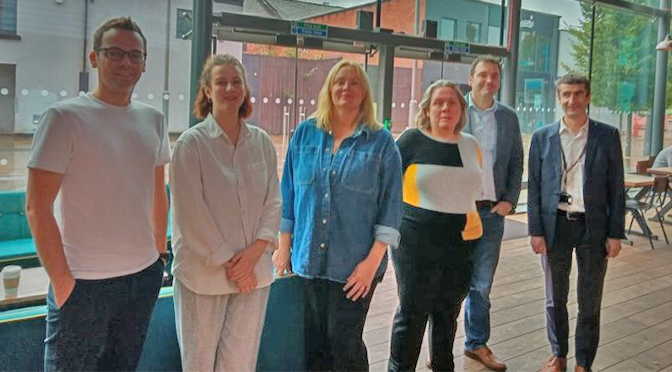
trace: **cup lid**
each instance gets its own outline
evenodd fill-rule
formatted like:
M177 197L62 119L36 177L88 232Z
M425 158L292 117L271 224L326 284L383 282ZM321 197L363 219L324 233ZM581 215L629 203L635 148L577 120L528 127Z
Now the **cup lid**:
M17 265L7 265L9 266L5 266L2 271L3 274L18 274L21 270L22 269L21 266Z

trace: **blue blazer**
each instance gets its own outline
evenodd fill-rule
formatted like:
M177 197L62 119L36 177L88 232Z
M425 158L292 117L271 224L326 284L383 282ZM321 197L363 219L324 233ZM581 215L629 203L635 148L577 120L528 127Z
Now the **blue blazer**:
M625 237L624 232L625 195L623 162L619 130L605 124L589 120L586 156L583 172L583 185L586 225L592 244L604 243L607 238L621 239ZM548 248L552 246L555 234L556 219L561 189L562 164L561 145L559 131L560 123L559 121L536 130L532 138L529 157L528 201L529 235L534 236L545 236Z
M521 187L524 162L524 154L518 117L513 109L499 102L495 114L495 119L497 123L497 131L496 154L494 161L493 172L497 201L509 201L514 207L517 205ZM467 116L467 123L464 129L466 133L473 134L468 114ZM469 93L464 97L468 102Z

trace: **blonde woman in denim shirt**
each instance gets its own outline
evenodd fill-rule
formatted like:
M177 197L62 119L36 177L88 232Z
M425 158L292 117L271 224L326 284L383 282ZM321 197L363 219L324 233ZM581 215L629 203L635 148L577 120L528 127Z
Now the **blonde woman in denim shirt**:
M306 369L311 371L336 370L359 371L368 370L367 352L362 337L365 319L376 284L382 279L387 263L386 252L388 245L397 245L400 239L399 230L402 212L401 159L391 134L375 120L369 83L364 71L355 61L341 61L332 68L320 93L317 111L312 117L298 126L290 144L285 163L281 184L283 198L280 247L273 257L277 273L292 271L302 279L306 293L305 339L307 364Z

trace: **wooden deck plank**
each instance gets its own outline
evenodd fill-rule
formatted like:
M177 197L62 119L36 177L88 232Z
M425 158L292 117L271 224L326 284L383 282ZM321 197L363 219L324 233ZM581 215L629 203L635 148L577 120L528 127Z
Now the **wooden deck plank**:
M600 347L599 351L594 364L594 369L598 370L602 370L628 359L635 357L644 352L659 345L666 343L672 339L672 319L654 326Z
M669 366L667 367L660 371L663 372L672 372L672 366Z
M667 367L672 366L672 340L657 346L628 360L635 361L649 370L655 370L657 371Z
M610 260L605 284L602 308L600 347L593 370L620 371L672 371L672 247L660 241L655 242L655 249L651 250L647 238L633 237L634 246L624 245L621 255L616 260ZM491 324L492 328L489 345L498 356L506 361L510 371L539 371L543 363L551 355L546 333L544 277L539 258L530 251L527 237L504 242L492 292ZM389 354L392 319L398 303L394 273L390 266L383 282L379 285L373 300L365 329L364 338L368 348L371 371L386 371ZM481 364L463 356L464 325L460 314L454 349L456 371L486 371ZM574 370L574 331L577 311L576 294L576 270L574 265L570 281L568 304L570 319L570 347L568 370ZM425 362L428 352L426 335L417 366L417 371L426 371ZM662 236L659 225L650 224L653 233Z

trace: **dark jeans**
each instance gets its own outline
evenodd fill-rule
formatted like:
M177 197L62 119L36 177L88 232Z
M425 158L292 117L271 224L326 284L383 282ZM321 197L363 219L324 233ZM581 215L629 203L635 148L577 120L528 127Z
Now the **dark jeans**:
M569 278L572 262L572 250L576 252L578 269L577 300L579 308L575 336L576 361L578 365L588 368L592 366L598 348L600 329L600 312L604 281L607 265L605 243L595 244L589 241L584 218L573 221L568 221L564 214L559 213L557 217L555 239L545 258L541 257L546 276L546 296L547 328L548 336L554 354L565 358L568 353L569 324L567 306L567 301L569 289Z
M164 267L162 261L159 260L147 268L137 273L120 277L98 280L77 280L72 293L60 309L56 307L53 292L51 286L47 299L47 308L44 370L49 371L132 371L136 369L143 347L150 319L161 285Z
M346 292L342 292L345 284L321 279L302 279L307 297L305 315L306 327L305 331L306 365L308 371L368 371L369 366L366 346L363 341L362 336L364 325L373 293L377 284L375 279L369 294L364 298L354 302L346 298Z
M433 371L454 371L454 365L452 352L461 304L468 292L472 269L473 241L464 242L460 237L446 237L435 229L417 226L404 220L401 229L402 239L399 247L391 250L398 286L400 302L395 315L391 339L391 353L388 367L389 371L415 371L421 347L426 324L429 319L429 342L431 363Z

